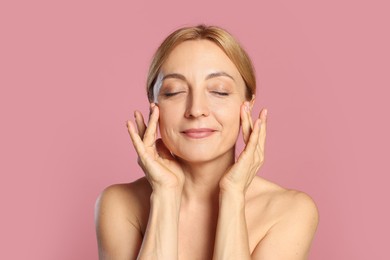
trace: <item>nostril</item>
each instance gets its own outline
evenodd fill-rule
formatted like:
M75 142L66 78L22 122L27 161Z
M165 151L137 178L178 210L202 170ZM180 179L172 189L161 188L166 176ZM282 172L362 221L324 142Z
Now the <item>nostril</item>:
M201 93L193 93L193 92L188 96L187 103L187 108L186 113L187 117L192 117L194 118L202 116L208 116L209 114L209 105L206 97Z
M197 108L191 107L193 108L188 109L186 115L189 117L193 117L208 116L209 114L208 109L204 108Z

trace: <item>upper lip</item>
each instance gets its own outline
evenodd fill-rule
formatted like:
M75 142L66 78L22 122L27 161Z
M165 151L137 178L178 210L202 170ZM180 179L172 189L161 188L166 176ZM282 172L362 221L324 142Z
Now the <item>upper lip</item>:
M188 128L190 129L183 130L182 133L193 133L208 132L212 132L216 131L215 129L207 128Z

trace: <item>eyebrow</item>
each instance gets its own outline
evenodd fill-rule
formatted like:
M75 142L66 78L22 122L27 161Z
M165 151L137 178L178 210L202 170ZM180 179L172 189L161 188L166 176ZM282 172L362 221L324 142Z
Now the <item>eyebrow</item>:
M217 77L227 77L233 80L234 81L235 81L233 77L227 73L222 71L221 72L217 72L209 74L206 78L207 79L209 79Z
M213 73L207 75L205 79L207 80L212 78L221 77L227 77L235 81L233 77L227 73L222 71ZM172 73L165 75L162 80L163 82L165 79L172 78L179 79L184 81L187 82L188 82L184 75L177 73Z
M184 75L176 73L173 73L165 75L164 76L162 80L163 82L165 79L172 78L179 79L185 81L187 81L185 77L184 76Z

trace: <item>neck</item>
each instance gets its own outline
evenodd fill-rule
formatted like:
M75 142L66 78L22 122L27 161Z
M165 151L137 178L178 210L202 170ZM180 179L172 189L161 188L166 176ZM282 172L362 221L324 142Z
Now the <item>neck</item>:
M222 177L235 162L234 147L232 150L217 158L206 162L194 162L180 161L185 175L185 182L182 195L182 203L191 204L195 203L198 204L203 204L218 203L219 197L219 182Z

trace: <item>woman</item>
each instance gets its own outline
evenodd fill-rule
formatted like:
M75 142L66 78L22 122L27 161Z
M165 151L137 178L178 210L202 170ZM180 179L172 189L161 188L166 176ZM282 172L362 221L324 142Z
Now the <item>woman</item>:
M127 126L133 144L139 156L138 162L146 176L132 183L112 185L103 191L96 204L96 227L100 259L297 259L306 259L318 222L317 208L310 197L302 192L287 190L256 175L264 161L267 112L264 108L253 123L250 112L255 102L255 77L250 59L234 38L222 28L201 26L182 28L169 35L156 52L149 71L147 89L151 112L147 127L140 112L135 112L136 127L129 121ZM246 147L235 161L235 146L240 127ZM162 138L156 140L158 127Z

